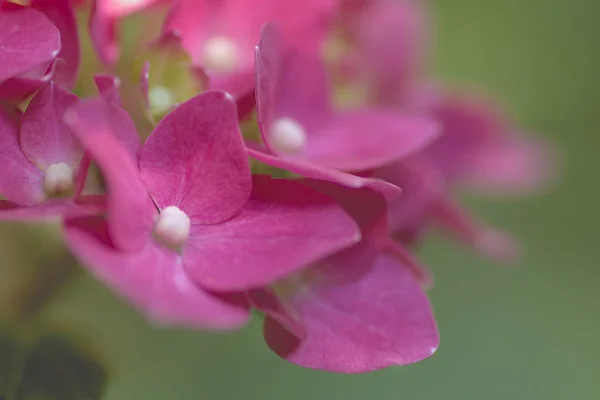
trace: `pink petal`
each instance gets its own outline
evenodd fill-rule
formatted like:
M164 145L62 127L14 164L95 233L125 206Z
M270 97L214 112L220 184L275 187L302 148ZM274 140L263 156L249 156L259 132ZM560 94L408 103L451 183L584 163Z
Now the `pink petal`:
M403 158L423 149L438 136L438 124L428 116L410 115L402 115L396 111L380 109L366 109L338 114L325 126L309 134L305 149L295 156L323 166L348 171L359 171L378 167Z
M215 36L225 37L231 40L237 45L239 53L238 67L236 71L252 70L253 65L252 60L254 47L258 41L261 27L269 22L280 24L287 38L295 44L301 45L315 50L326 35L332 12L337 2L330 0L288 0L284 2L277 0L266 0L255 2L244 0L229 0L217 2L209 0L181 0L176 5L167 19L164 30L174 30L181 33L184 46L193 58L194 64L203 65L203 48L206 41Z
M0 194L6 199L12 202L22 205L33 205L41 202L45 200L46 196L44 189L44 176L43 172L32 164L25 156L19 146L17 134L17 128L11 119L0 109L0 165L2 165L3 171L0 175Z
M270 317L275 319L285 327L287 331L293 333L295 337L304 338L306 333L304 330L303 324L299 316L293 308L289 307L286 303L282 301L274 291L270 289L255 289L246 293L252 306L263 312Z
M230 304L202 290L189 280L183 270L180 256L174 252L149 241L145 247L136 252L121 252L115 248L108 237L106 222L100 217L88 217L67 221L65 225L65 239L70 249L86 266L90 272L131 303L154 322L162 324L179 325L197 328L233 329L243 326L249 318L248 309L235 304Z
M69 199L50 199L40 204L31 206L21 206L11 202L2 200L0 202L0 220L17 221L28 221L47 220L62 219L67 217L72 218L86 215L97 214L103 212L105 208L104 202L100 199L93 199L93 201L86 201L82 203L76 203Z
M73 7L70 0L33 0L31 4L36 9L44 13L54 24L59 29L61 40L61 50L57 57L63 61L58 67L54 79L55 82L68 89L74 88L78 73L80 61L80 51L79 36Z
M0 100L4 100L17 103L25 100L36 92L41 87L51 81L54 76L60 60L56 59L48 65L44 65L17 77L11 78L0 83Z
M64 113L78 101L77 97L51 82L35 94L22 117L21 131L19 139L21 148L30 161L44 171L52 164L65 163L75 170L81 160L83 152L79 141L73 134L70 129L63 121Z
M189 215L194 223L211 224L218 223L230 218L238 213L250 195L251 189L250 171L239 127L235 103L232 98L223 92L207 92L193 98L179 106L164 118L160 122L147 140L141 152L139 164L142 177L149 192L160 209L173 205L177 206Z
M317 54L307 54L296 49L284 48L282 34L278 27L270 24L263 28L260 41L255 53L256 75L256 92L257 114L263 140L268 149L273 150L270 138L270 130L273 123L277 118L287 117L292 118L301 124L305 131L309 135L328 121L332 114L331 107L329 103L328 83L324 66L319 59Z
M378 99L389 104L397 104L405 99L406 93L414 83L423 67L426 56L427 32L427 14L424 9L424 2L407 0L399 1L375 1L368 7L364 7L357 13L356 20L352 21L350 28L355 37L356 45L360 53L360 60L363 62L369 76L373 81Z
M252 143L246 142L246 150L249 156L267 165L277 168L289 171L308 178L324 180L330 181L346 187L355 188L367 187L383 194L386 198L391 199L396 197L400 192L398 187L383 180L379 179L367 178L312 164L298 159L286 158L271 154L259 146Z
M391 200L389 204L390 216L390 231L395 234L407 235L418 234L427 225L429 213L433 204L444 192L444 183L437 170L429 168L427 164L421 163L417 160L411 159L410 162L399 162L379 169L375 172L374 177L381 178L402 188L402 194Z
M312 188L331 197L351 215L360 227L362 236L361 242L351 247L340 251L318 262L315 266L311 268L310 275L313 279L323 282L335 283L355 281L369 271L384 245L388 244L388 212L386 199L379 193L368 188L353 189L341 186L327 181L303 180L303 183Z
M127 0L96 0L98 13L115 18L119 18L141 10L152 5L159 0L133 0L135 1Z
M467 184L482 192L498 196L507 195L520 195L533 193L542 189L550 183L555 174L555 163L556 157L552 148L545 142L516 137L512 138L508 137L503 141L496 143L491 143L479 147L477 152L470 154L466 162L464 177Z
M115 18L104 15L98 12L98 8L96 3L95 3L90 17L89 24L89 32L92 40L92 44L102 63L109 65L115 64L119 56L120 50L118 42L118 33L117 22Z
M119 78L116 76L108 74L96 74L93 78L96 86L99 93L103 98L107 104L109 104L114 107L120 107L121 105L120 91L119 91L121 83ZM139 144L139 139L135 141ZM135 136L137 139L137 132Z
M184 265L192 280L212 290L225 291L241 291L266 286L300 270L313 262L360 241L360 233L354 221L336 204L329 198L293 181L272 178L265 176L255 176L252 195L240 214L218 225L206 226L195 225L184 253Z
M80 102L65 115L65 121L71 128L93 160L99 165L107 185L109 226L111 237L115 242L116 246L124 250L136 250L145 246L153 226L156 210L144 186L134 157L129 150L124 147L119 139L118 131L128 131L133 128L133 123L129 119L122 120L126 113L121 108L120 113L115 113L116 108L108 105L101 99ZM120 121L132 125L117 125Z
M520 251L517 241L511 236L498 230L486 226L472 216L464 209L453 202L450 198L443 196L436 200L431 211L431 218L434 223L446 233L471 247L476 251L492 259L502 262L513 262L518 259Z
M401 243L395 242L390 239L385 248L387 254L391 257L395 257L399 263L405 266L410 270L417 281L421 284L424 289L429 289L433 284L433 277L431 272Z
M48 64L55 58L61 49L60 34L58 30L44 14L31 8L24 7L13 11L0 11L0 24L3 28L0 32L0 47L2 51L0 55L0 82L25 73L41 65Z
M395 365L404 365L420 361L432 355L437 349L439 342L438 332L429 301L409 271L387 256L381 256L371 271L359 281L348 285L312 288L309 292L299 293L290 300L302 317L306 331L306 338L300 341L273 319L267 317L264 328L265 339L270 348L288 361L308 368L347 373L361 373L380 369Z
M403 115L394 110L380 109L362 109L334 114L329 103L328 85L325 68L317 53L309 54L290 49L283 50L278 30L270 24L263 29L262 37L256 52L257 96L257 112L263 140L269 150L278 153L271 137L273 127L277 120L290 118L301 126L306 137L303 146L292 156L323 166L348 171L355 171L375 168L407 156L422 149L438 135L438 124L425 115Z

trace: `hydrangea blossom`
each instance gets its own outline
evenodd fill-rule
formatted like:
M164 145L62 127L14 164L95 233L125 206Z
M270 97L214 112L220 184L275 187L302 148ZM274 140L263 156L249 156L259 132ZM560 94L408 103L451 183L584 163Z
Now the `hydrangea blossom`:
M417 362L435 353L440 337L426 292L434 280L413 251L416 244L426 239L430 227L434 225L479 252L497 259L511 259L518 249L514 239L478 220L454 199L454 190L469 187L491 195L521 195L542 189L552 176L552 153L547 144L528 135L491 100L485 100L451 89L428 75L428 12L423 1L407 0L97 0L90 2L63 0L32 0L27 6L0 0L0 161L6 170L0 177L0 218L16 220L60 219L65 242L84 267L155 323L206 329L234 330L246 324L253 308L264 315L264 337L269 347L282 358L304 367L344 373L358 373ZM135 51L156 50L163 69L129 64L135 57L121 57L117 26L125 16L138 12L146 25L153 6L163 6L164 24ZM86 93L87 84L78 78L80 54L75 5L90 10L89 33L101 60L110 65L120 63L117 76L86 71L82 76L94 75L98 93ZM192 73L173 76L169 62ZM98 183L88 171L90 165L99 171ZM77 85L81 99L69 92ZM187 59L172 56L187 53Z
M4 27L0 33L0 88L0 100L19 101L31 95L40 87L52 79L67 89L71 89L76 81L79 65L79 44L75 19L70 1L66 0L33 0L28 8L14 3L6 2L0 3L0 26Z
M102 200L92 196L81 196L88 165L83 156L83 150L76 138L62 120L64 113L78 101L77 97L50 82L38 91L21 117L16 121L0 110L0 161L5 168L0 181L0 192L6 200L0 202L0 219L36 219L76 214L102 210Z
M251 178L232 97L222 92L207 92L185 102L164 118L137 152L132 153L121 146L113 129L125 130L127 126L110 127L113 111L100 100L83 103L71 111L67 121L103 172L107 183L108 213L105 221L96 220L95 224L105 224L112 246L98 236L97 230L87 232L79 222L67 222L67 241L75 253L94 269L96 274L117 287L122 293L158 319L189 324L215 324L207 314L213 306L200 304L208 295L200 297L201 287L214 291L229 292L242 291L267 285L315 260L358 241L360 236L351 218L330 199L293 182L258 176ZM161 286L147 287L139 284L145 279L160 279ZM128 131L128 136L137 137L136 131ZM215 319L224 314L214 311Z

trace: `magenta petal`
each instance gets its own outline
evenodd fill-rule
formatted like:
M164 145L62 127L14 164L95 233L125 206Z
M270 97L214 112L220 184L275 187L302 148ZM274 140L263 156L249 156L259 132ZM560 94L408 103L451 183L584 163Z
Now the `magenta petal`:
M184 265L191 278L199 284L212 290L225 291L241 291L266 286L299 270L320 259L357 242L360 238L358 227L348 214L329 198L297 182L255 175L251 198L238 215L218 225L206 226L195 225L184 253Z
M467 211L456 204L448 197L442 196L434 202L431 212L431 219L441 229L455 238L471 247L476 251L492 259L503 262L514 262L519 256L520 250L517 241L511 236L495 229L486 226L469 214Z
M111 124L116 125L120 120L121 114L115 114L114 107L110 107L100 99L78 103L65 117L65 121L72 129L94 161L100 166L107 185L109 225L112 238L120 249L135 250L144 246L153 227L156 210L143 184L133 155L123 146ZM121 129L129 130L126 126L121 125L116 128Z
M21 206L4 200L0 200L0 220L17 221L28 221L62 219L66 217L75 217L101 213L105 210L104 202L100 199L83 203L76 203L69 199L50 199L40 204L31 206Z
M0 100L4 100L10 102L20 102L26 99L35 93L38 89L52 80L60 60L55 60L47 67L44 65L41 69L28 72L28 73L6 80L0 83Z
M412 115L403 115L391 110L377 109L368 109L338 114L325 126L309 134L305 149L297 155L317 164L328 167L348 171L359 171L378 167L400 159L419 151L425 147L437 137L439 132L438 125L434 120L426 116Z
M156 323L205 328L232 329L244 325L250 315L247 308L225 302L199 288L187 278L181 265L181 259L179 255L150 241L137 252L121 252L113 247L107 235L106 221L99 217L87 217L68 221L65 226L65 237L67 244L71 250L95 276L137 307L144 314Z
M92 41L92 43L100 59L105 64L110 65L116 62L119 56L120 50L118 42L117 24L115 18L108 17L98 13L97 5L95 5L90 17L89 26L89 31Z
M170 206L177 206L189 215L193 222L211 224L218 223L230 218L238 212L249 197L252 185L249 166L238 124L235 100L223 92L206 92L183 103L161 120L146 142L140 154L139 164L142 177L153 199L161 209Z
M437 349L439 342L438 332L429 301L409 272L394 260L382 255L370 272L357 282L345 286L314 287L311 291L299 294L291 301L303 318L307 337L303 340L297 339L270 317L265 322L264 333L268 346L282 357L291 362L308 368L347 373L360 373L381 369L395 365L404 365L420 361L432 355Z
M23 205L33 205L42 202L46 197L44 190L44 173L30 162L25 156L19 146L17 134L17 128L11 119L0 109L0 161L3 171L0 175L0 193L3 197L12 202Z
M25 73L44 64L48 64L54 59L61 49L60 34L58 30L44 14L31 8L26 7L12 11L0 11L0 35L0 82Z
M270 129L275 120L282 117L291 118L300 123L310 138L311 133L327 122L332 113L327 89L329 85L326 78L326 71L316 52L312 54L303 53L295 49L284 49L280 30L273 25L266 25L261 32L261 39L255 53L256 75L256 92L257 114L264 143L271 151Z
M76 20L71 0L32 0L32 6L45 14L54 24L59 29L61 40L61 48L57 57L63 60L59 65L55 74L54 81L68 89L74 88L78 73L80 61L80 46Z
M63 121L64 113L78 101L77 97L51 82L35 94L23 116L19 141L24 154L28 157L30 161L44 171L52 164L65 163L74 171L80 162L83 153L79 141L73 134L70 129Z
M302 182L314 189L331 197L353 217L361 229L362 238L361 242L349 248L340 251L331 256L319 261L311 270L311 276L321 282L340 283L350 282L359 278L369 271L384 245L388 244L388 212L386 199L379 193L368 188L353 189L341 186L327 181L306 180Z
M406 1L380 1L372 2L366 11L361 10L357 20L351 29L356 29L356 45L361 53L360 57L365 64L367 71L374 82L379 100L389 103L398 104L398 101L407 101L403 97L410 88L423 66L425 60L427 39L426 35L428 19L422 1Z
M337 170L316 165L297 159L281 157L271 154L254 144L246 142L246 150L249 156L267 165L277 168L289 171L308 178L324 180L332 182L351 188L359 188L366 187L383 194L386 198L391 199L396 197L401 192L398 187L383 180L374 178L367 178L346 173Z

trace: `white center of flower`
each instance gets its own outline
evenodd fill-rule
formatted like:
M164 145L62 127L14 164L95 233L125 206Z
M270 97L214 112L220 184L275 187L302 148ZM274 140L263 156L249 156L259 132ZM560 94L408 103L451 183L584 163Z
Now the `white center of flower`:
M269 134L271 145L275 150L284 153L293 154L298 152L303 149L306 144L307 137L305 129L295 120L291 118L286 117L275 120L271 127Z
M214 36L204 43L202 55L203 64L204 68L210 71L225 73L232 72L237 67L239 60L239 52L235 43L230 39L224 36Z
M65 163L51 164L46 170L44 181L44 187L47 194L51 196L65 194L72 190L74 183L74 175L72 169Z
M163 86L156 86L151 88L148 95L151 108L153 112L158 113L163 113L167 111L174 105L175 101L171 91Z
M160 212L155 228L155 232L158 237L170 245L180 245L184 243L189 236L190 228L190 219L187 214L175 206L170 206L165 208Z

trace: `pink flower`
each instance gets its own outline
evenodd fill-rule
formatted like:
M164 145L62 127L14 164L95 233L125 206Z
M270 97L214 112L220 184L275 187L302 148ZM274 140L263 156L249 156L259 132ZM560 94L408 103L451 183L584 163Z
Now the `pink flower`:
M359 171L378 167L402 158L423 148L436 137L437 124L426 116L415 114L402 114L398 110L381 108L364 108L340 111L334 109L330 103L329 84L326 78L325 68L317 53L303 52L300 48L285 47L277 28L271 24L264 28L256 54L256 90L258 118L264 143L270 151L283 157L297 158L322 166L345 171Z
M508 235L484 224L476 219L471 214L452 199L451 192L443 177L443 172L436 169L417 156L415 157L377 170L374 176L399 186L403 191L402 195L390 201L390 233L400 244L413 245L421 241L424 234L431 226L436 227L445 233L486 256L501 261L513 261L518 255L519 250L517 243Z
M121 109L107 106L102 99L78 105L67 120L102 170L107 184L108 218L69 220L66 224L66 238L71 249L93 272L152 318L163 322L224 328L238 326L247 319L247 310L218 299L208 291L236 292L264 286L297 271L305 265L356 242L361 237L353 220L329 198L292 181L271 179L265 176L251 177L232 98L223 92L206 92L182 104L162 119L143 146L123 146L125 137L138 137Z
M437 124L424 115L402 115L393 110L372 108L344 111L334 110L329 101L328 86L323 65L316 54L305 52L298 48L285 47L278 29L272 25L267 25L263 30L262 37L256 52L256 84L257 114L264 147L248 142L249 154L263 163L311 178L328 180L350 187L375 186L393 196L393 188L387 187L380 182L340 172L343 171L358 171L386 164L420 150L436 137Z
M433 104L431 108L437 118L443 124L444 134L423 152L423 156L445 174L447 180L458 185L465 185L476 188L481 191L497 195L526 194L541 190L549 183L553 175L553 167L554 155L548 144L539 139L527 136L507 118L506 113L490 100L470 95L456 95L449 94L438 96L439 100Z
M330 26L330 21L336 5L335 0L259 0L255 1L241 0L222 0L217 2L209 0L179 0L167 18L164 31L175 31L181 36L183 45L191 56L193 63L203 68L209 78L209 88L226 90L237 98L253 89L254 65L253 52L260 35L260 30L265 23L278 23L282 28L286 39L298 46L317 51L322 44Z
M31 95L40 87L51 79L67 89L71 89L75 82L79 66L79 44L76 24L72 8L69 1L65 0L52 1L48 0L33 0L30 8L11 3L4 2L0 7L0 25L7 28L0 33L0 99L11 101L19 101Z
M354 64L355 74L368 83L370 98L381 104L390 104L407 106L415 86L426 71L426 62L428 47L428 16L424 1L402 0L344 0L344 11L341 16L343 31L353 50L344 57L351 57Z
M363 233L363 239L359 244L318 262L297 279L285 281L279 285L280 298L272 291L254 291L248 294L254 305L268 314L264 326L265 339L272 350L289 361L305 367L336 372L358 373L417 362L433 354L439 343L438 332L429 302L412 270L384 249L387 237L386 204L384 197L368 189L353 190L318 182L315 186L335 197L357 220Z
M75 213L99 212L101 204L88 196L81 196L81 192L87 172L87 163L82 161L83 151L76 138L62 120L65 111L78 102L77 97L50 82L35 95L23 115L13 114L12 118L0 109L0 162L5 168L0 178L0 192L7 200L0 201L0 219L31 219L71 215Z

